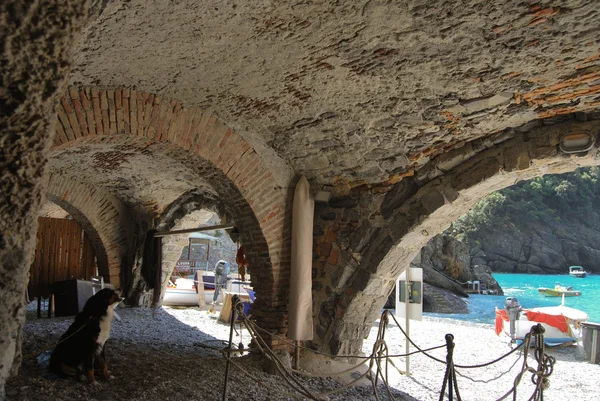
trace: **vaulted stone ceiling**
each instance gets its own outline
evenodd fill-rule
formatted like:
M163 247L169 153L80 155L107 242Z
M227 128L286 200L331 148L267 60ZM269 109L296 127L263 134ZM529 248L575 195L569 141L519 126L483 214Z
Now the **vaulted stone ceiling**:
M94 15L76 52L76 62L70 84L135 88L181 101L186 105L210 108L264 155L276 154L293 168L318 182L362 184L395 181L427 162L431 157L471 140L539 119L582 111L593 118L600 107L600 12L596 0L546 1L379 1L290 1L229 1L99 0L94 3Z
M201 159L186 157L181 151L167 147L162 144L149 144L130 138L125 138L119 143L106 141L102 136L80 140L74 148L64 147L54 149L48 164L49 170L54 173L76 176L78 180L107 189L111 193L118 194L119 198L128 204L142 206L145 211L158 216L169 205L185 192L193 190L215 195L216 191L205 179L211 176L210 169L204 166Z

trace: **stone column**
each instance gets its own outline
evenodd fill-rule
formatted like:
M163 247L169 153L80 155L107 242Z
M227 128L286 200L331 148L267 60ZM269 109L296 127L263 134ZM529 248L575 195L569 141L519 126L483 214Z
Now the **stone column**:
M55 116L53 107L58 95L64 88L64 81L68 74L72 55L73 44L87 14L88 2L79 0L1 0L0 5L0 94L0 400L5 399L4 384L7 377L17 372L21 358L21 337L25 316L25 291L35 246L38 210L43 193L42 178L52 136Z

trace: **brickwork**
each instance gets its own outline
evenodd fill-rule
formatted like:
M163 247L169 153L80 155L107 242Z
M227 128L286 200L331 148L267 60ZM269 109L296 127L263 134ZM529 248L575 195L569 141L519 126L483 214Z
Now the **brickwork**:
M383 186L362 186L339 194L326 206L319 206L315 213L315 268L314 297L315 325L318 337L315 341L320 348L342 354L360 352L362 340L379 314L396 279L428 240L445 229L455 220L470 209L479 199L496 190L512 185L518 181L546 174L567 172L581 166L599 164L598 149L599 121L577 121L576 116L570 116L566 122L552 124L550 120L499 133L485 141L478 140L466 143L463 147L436 157L417 174L393 185ZM596 138L596 146L586 153L574 156L559 153L558 146L560 136L567 132L588 132Z
M252 279L257 295L253 315L262 326L280 334L285 333L290 261L289 239L290 235L289 183L280 181L274 177L263 157L239 135L210 113L194 107L185 107L182 103L152 94L128 89L75 88L71 87L57 106L57 122L53 148L54 153L74 149L87 143L110 142L126 144L139 151L152 144L162 144L179 150L179 157L194 168L202 168L203 177L211 183L218 193L218 201L223 203L240 230L252 271ZM125 162L124 154L117 152L106 152L97 167L115 168ZM121 246L111 242L115 237L107 237L105 244L109 266L113 266L110 251ZM275 346L281 344L274 340Z

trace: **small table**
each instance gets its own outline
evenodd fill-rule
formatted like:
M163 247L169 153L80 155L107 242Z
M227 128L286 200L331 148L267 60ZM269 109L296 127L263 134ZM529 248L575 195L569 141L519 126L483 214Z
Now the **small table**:
M232 302L233 295L238 295L238 296L242 302L251 302L250 297L247 293L243 293L223 291L223 306L219 316L219 320L226 323L230 323L231 318Z

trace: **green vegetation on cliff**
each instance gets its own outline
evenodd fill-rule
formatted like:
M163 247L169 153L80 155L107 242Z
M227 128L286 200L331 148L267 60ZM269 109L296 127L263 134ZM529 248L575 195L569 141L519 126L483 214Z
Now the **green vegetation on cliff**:
M454 223L450 231L457 235L468 235L484 228L492 228L513 227L521 230L532 224L541 223L560 222L564 220L575 222L589 226L595 223L594 219L589 218L591 214L596 214L600 208L600 167L579 168L571 173L556 175L547 175L530 180L521 182L515 185L493 193L477 203L472 210Z
M460 218L444 233L465 243L469 250L471 266L488 266L493 272L566 274L569 265L584 265L588 271L600 272L600 167L579 168L572 173L545 176L522 182L491 194L476 204L470 212Z

